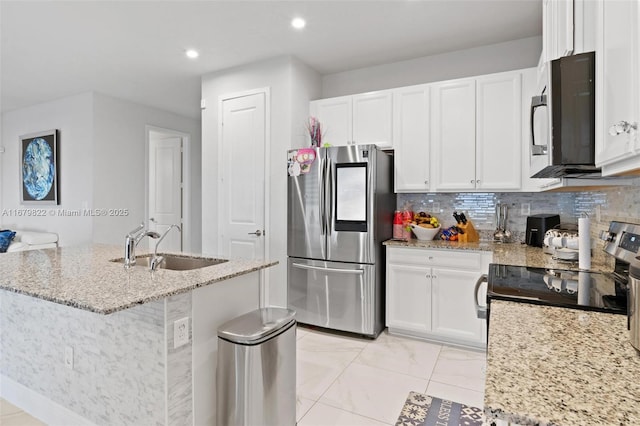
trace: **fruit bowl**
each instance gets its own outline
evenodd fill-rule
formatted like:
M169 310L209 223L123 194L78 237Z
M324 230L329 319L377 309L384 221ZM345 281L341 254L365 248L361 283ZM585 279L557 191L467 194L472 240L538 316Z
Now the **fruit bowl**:
M411 229L416 236L418 240L433 240L440 230L440 225L436 228L427 228L414 224L410 224Z

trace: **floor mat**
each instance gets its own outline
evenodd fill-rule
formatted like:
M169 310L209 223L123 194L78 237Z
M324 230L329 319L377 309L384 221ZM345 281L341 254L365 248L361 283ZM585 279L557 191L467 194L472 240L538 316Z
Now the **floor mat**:
M483 411L479 408L466 406L466 405L438 398L415 392L410 392L408 397L397 421L395 426L482 426L484 419Z

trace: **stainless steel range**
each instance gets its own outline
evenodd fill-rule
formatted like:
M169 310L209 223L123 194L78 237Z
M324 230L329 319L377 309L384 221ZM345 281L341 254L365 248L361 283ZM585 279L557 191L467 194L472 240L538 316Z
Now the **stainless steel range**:
M478 317L490 319L490 305L492 300L501 300L604 312L616 314L628 314L628 304L629 263L637 256L640 248L640 225L615 221L610 223L610 228L599 237L605 241L603 251L615 258L615 270L608 272L576 271L560 269L550 269L498 264L490 264L488 276L481 277L476 286L476 302ZM487 299L486 308L477 304L477 294L483 281L487 281Z

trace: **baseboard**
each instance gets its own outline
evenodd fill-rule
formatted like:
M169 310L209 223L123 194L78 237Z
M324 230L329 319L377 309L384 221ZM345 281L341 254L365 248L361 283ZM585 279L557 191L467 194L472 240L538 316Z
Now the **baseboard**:
M11 379L3 375L0 375L0 397L23 410L34 417L51 426L95 426L95 424L85 418L63 406Z

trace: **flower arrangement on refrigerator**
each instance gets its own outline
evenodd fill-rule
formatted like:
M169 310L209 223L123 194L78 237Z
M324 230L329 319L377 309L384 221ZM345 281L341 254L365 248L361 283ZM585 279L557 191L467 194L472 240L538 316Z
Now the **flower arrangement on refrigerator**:
M311 140L311 147L322 147L322 127L320 121L315 117L311 116L306 126Z

